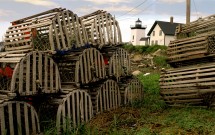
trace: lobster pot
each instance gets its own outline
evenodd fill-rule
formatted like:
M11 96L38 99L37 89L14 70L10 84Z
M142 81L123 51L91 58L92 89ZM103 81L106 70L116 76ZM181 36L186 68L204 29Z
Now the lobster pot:
M13 98L18 95L21 96L35 95L41 93L55 93L59 91L60 87L60 81L58 68L52 58L51 58L46 54L39 52L29 52L31 53L23 54L16 54L4 53L0 53L0 89L1 87L0 94L0 98L3 99L9 99Z
M209 33L207 34L201 35L188 38L180 39L173 41L171 41L169 46L168 47L167 51L168 57L168 61L171 65L180 66L174 63L182 63L182 64L187 61L212 55L215 53L215 33ZM197 60L196 62L198 62Z
M59 105L57 113L57 117L56 124L58 133L62 133L64 131L71 131L71 127L75 127L79 125L89 121L93 116L93 108L92 104L91 97L86 91L82 90L74 90L68 94L63 98L61 103Z
M50 51L63 50L67 50L73 47L79 47L85 45L87 42L87 38L85 30L82 23L75 13L64 9L58 8L37 14L18 20L12 22L12 26L10 26L6 32L5 37L5 43L4 43L6 51L16 51L20 52L32 50Z
M34 108L34 107L29 104L24 102L14 101L8 101L10 102L5 102L2 104L0 104L0 134L3 135L24 135L39 134L40 132L40 128L39 121L37 113Z
M209 32L213 32L215 29L215 15L213 15L203 18L201 18L188 24L182 25L178 25L180 26L176 27L176 35L177 39L185 38L207 33Z
M112 80L107 80L97 88L93 90L90 91L92 98L93 105L94 109L94 114L102 113L103 112L112 110L117 108L120 107L121 103L121 99L119 87L116 81Z
M215 85L215 63L212 63L208 64L204 64L195 66L191 66L182 68L178 68L170 70L168 70L164 73L161 75L160 82L160 92L166 102L167 103L171 105L178 104L202 104L203 102L203 95L207 94L208 93L214 93L215 91L214 89Z
M91 14L80 17L83 22L84 26L86 30L88 39L89 39L89 43L100 48L104 47L102 46L110 45L114 46L117 45L122 44L122 40L120 28L118 23L115 19L111 14L106 12L107 11L98 10L98 11L91 13Z
M109 76L114 76L117 80L118 81L119 81L121 77L126 76L131 74L131 68L130 57L127 51L121 48L118 48L115 52L114 51L109 59L109 69L108 67Z
M123 98L124 100L124 104L132 103L136 101L140 101L143 100L144 92L143 85L138 79L134 78L128 81L130 82L126 84L126 87L124 87L124 91L121 91L121 94L125 97Z
M56 57L56 61L58 61L58 62L62 84L63 87L74 85L78 86L87 84L92 83L105 78L106 76L104 60L102 55L97 49L93 48L90 48L86 49L82 50L84 51L72 52L67 55Z

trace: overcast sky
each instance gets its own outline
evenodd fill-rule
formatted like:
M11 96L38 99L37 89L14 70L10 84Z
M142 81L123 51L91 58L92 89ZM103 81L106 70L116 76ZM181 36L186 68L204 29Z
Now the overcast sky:
M147 26L146 34L156 20L163 21L169 21L170 16L174 16L174 22L185 23L186 17L185 18L186 8L186 0L0 0L0 42L4 34L10 24L11 21L15 20L35 14L44 11L54 8L58 7L62 7L71 10L79 16L93 12L99 9L105 10L109 12L114 15L119 22L122 31L123 41L130 41L130 25L134 25L135 22L139 17L143 24ZM212 14L215 14L215 10L214 6L215 4L215 0L191 0L192 4L191 3L192 14L191 12L192 17L191 20L195 20L200 17L205 17Z

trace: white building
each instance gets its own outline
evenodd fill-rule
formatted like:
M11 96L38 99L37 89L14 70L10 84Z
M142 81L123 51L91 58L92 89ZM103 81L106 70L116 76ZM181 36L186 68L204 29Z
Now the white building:
M155 22L151 28L147 35L150 36L150 45L163 45L168 46L170 42L171 41L175 39L175 33L176 27L181 23L173 23L173 17L171 17L170 20L170 22L159 21L155 21Z
M134 45L147 45L149 40L146 36L145 38L145 32L146 26L142 26L142 21L140 21L139 17L137 21L136 21L134 26L131 26L131 40L130 40L132 44L132 45L136 46Z

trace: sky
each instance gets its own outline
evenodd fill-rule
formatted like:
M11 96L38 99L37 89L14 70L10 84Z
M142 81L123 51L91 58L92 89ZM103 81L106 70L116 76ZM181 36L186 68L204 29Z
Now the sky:
M12 21L32 15L41 12L55 8L60 7L68 9L72 11L79 16L83 15L88 14L97 10L105 10L113 15L119 23L121 29L122 37L123 41L126 42L130 41L130 37L131 31L130 26L135 24L135 21L139 18L144 26L147 26L146 35L153 24L156 20L163 21L169 21L171 16L175 17L174 18L174 22L181 23L186 23L186 0L0 0L0 41L3 40L4 34ZM191 22L201 17L205 17L210 15L215 14L215 10L214 6L215 4L215 0L191 0Z

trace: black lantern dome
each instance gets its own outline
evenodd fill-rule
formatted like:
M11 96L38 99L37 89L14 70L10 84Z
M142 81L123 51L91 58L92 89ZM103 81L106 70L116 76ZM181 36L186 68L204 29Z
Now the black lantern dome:
M135 21L135 25L130 27L132 28L130 29L146 29L146 27L142 26L142 22L139 18L137 19L139 20Z
M140 28L141 28L142 24L142 22L138 17L138 19L135 23L135 27Z

